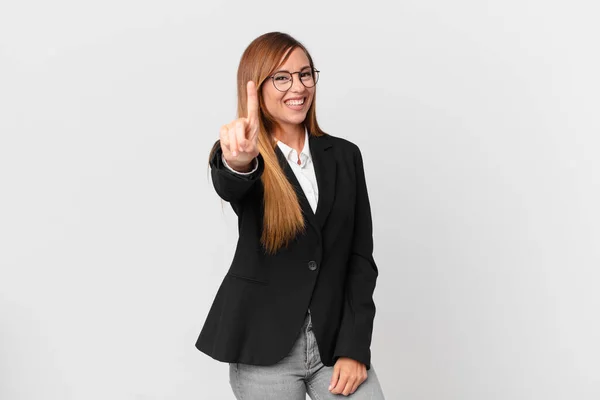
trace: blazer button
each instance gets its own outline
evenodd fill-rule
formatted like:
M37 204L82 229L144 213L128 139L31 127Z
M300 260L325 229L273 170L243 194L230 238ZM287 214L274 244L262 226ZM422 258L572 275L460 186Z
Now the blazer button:
M314 261L310 261L308 264L309 269L313 271L317 269L317 263Z

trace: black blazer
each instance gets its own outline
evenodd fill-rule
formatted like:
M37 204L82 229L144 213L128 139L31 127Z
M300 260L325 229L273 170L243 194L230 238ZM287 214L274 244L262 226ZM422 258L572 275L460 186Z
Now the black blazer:
M309 133L309 144L319 189L318 208L313 212L295 175L278 146L275 150L285 174L296 190L305 219L306 229L291 244L274 255L265 255L260 243L263 213L263 186L260 178L264 170L264 160L259 154L257 171L250 175L238 175L228 170L222 163L220 146L210 161L212 181L217 194L229 203L238 217L239 238L233 260L217 292L196 343L197 349L222 362L261 365L275 364L289 354L303 324L307 310L310 306L314 333L323 364L332 367L339 356L345 356L362 362L370 370L370 346L376 309L372 298L379 270L373 258L372 220L361 153L358 147L348 140L329 135L315 136Z

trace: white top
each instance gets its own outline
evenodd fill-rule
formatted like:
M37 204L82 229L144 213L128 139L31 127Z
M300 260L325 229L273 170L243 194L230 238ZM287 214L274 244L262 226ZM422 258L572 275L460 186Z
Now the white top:
M309 144L309 137L308 132L305 128L305 139L304 146L300 154L294 149L277 139L277 144L286 158L300 185L314 213L316 212L319 192L313 162L310 151ZM258 167L258 162L256 158L254 162L255 165L252 171L245 173L236 171L229 166L222 155L222 160L224 165L233 172L240 175L249 175L256 171Z

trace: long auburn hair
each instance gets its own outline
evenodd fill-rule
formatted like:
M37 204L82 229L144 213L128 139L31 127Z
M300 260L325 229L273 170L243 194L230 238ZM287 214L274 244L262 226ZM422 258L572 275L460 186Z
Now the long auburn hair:
M279 163L275 149L276 142L271 133L277 122L267 111L262 94L262 85L279 66L284 63L295 48L301 48L309 59L310 67L314 69L314 63L307 49L297 40L283 32L270 32L262 35L251 42L241 57L237 73L237 110L238 118L247 117L247 82L252 80L256 83L259 103L259 123L258 144L259 152L264 161L264 169L261 179L264 190L264 199L263 204L264 212L261 242L267 254L273 254L290 243L297 235L305 231L305 223L297 195ZM316 115L316 85L314 96L303 125L311 136L321 136L325 134L318 125ZM220 145L219 139L210 150L209 162Z

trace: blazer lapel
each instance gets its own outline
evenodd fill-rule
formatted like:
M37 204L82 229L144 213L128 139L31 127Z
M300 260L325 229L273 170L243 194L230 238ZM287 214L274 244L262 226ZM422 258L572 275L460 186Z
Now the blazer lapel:
M316 214L317 225L319 229L323 228L331 209L335 195L336 169L336 163L333 155L333 151L328 150L333 146L327 135L318 136L309 135L309 139L311 155L313 161L319 192L319 196Z
M314 213L299 182L280 148L276 144L275 149L280 165L289 181L295 189L304 215L307 220L319 233L324 226L332 206L335 194L336 164L332 154L328 154L326 150L333 146L326 135L317 137L309 134L309 145L316 176L319 193L316 213Z

